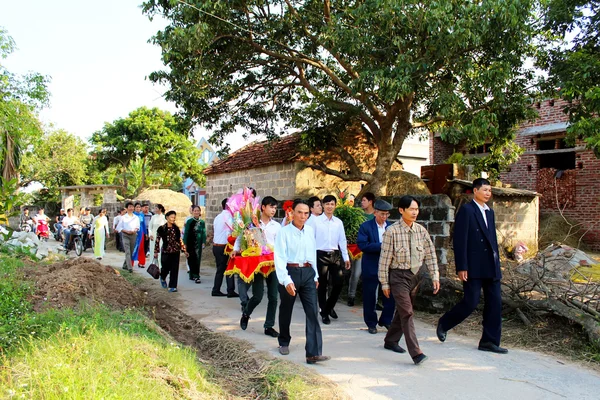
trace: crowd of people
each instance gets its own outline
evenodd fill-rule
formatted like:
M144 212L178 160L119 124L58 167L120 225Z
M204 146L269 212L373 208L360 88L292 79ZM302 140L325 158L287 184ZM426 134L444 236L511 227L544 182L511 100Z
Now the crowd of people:
M215 297L239 298L241 307L240 328L246 330L255 309L263 300L266 284L268 301L263 333L278 339L280 355L288 355L291 339L290 328L295 300L299 297L305 314L306 362L311 364L328 360L323 351L321 324L329 325L339 317L335 310L344 284L348 282L347 306L354 307L358 280L362 281L363 318L369 334L376 334L378 327L387 329L383 344L385 349L398 353L408 352L416 366L428 359L419 346L413 320L413 305L416 288L422 278L418 271L425 265L433 286L433 293L437 294L440 288L438 267L435 249L427 229L417 222L420 204L416 198L408 195L399 199L398 209L401 218L392 225L388 220L393 205L366 192L360 202L366 221L360 225L356 243L363 257L351 260L343 222L334 215L338 200L331 195L294 200L281 224L274 219L279 203L273 196L264 196L260 204L259 218L252 221L253 228L259 228L267 246L272 249L274 268L263 274L255 273L251 278L238 276L238 293L233 274L226 272L230 258L242 257L239 236L228 253L233 227L232 215L224 198L221 203L222 211L214 220L212 252L217 265L211 295ZM448 332L470 315L478 304L482 289L485 301L482 335L477 349L502 354L509 352L500 346L501 326L500 266L494 214L487 204L491 197L491 182L479 177L473 183L473 200L460 208L455 219L453 240L457 274L464 287L464 299L439 319L436 330L437 338L444 343ZM114 219L113 224L118 249L125 253L123 268L131 273L136 262L139 268L144 268L146 259L153 253L153 261L160 266L160 284L170 292L177 292L177 288L181 253L185 254L189 280L200 283L200 264L207 237L206 227L199 206L193 206L182 230L176 223L176 211L168 211L159 203L151 214L148 205L128 202ZM85 208L77 219L70 208L56 219L57 228L63 232L67 246L71 225L78 224L88 226L95 239L94 253L99 259L104 256L104 241L109 235L108 220L104 208L96 218ZM407 350L400 346L400 340L404 336ZM27 223L28 209L20 222ZM275 327L279 302L278 332ZM226 294L221 290L225 280Z
M383 345L385 349L398 353L408 352L416 366L428 359L419 346L413 320L413 305L415 290L422 276L419 272L423 265L427 268L435 294L441 289L435 248L425 227L416 222L421 204L414 196L402 196L397 207L401 218L392 224L387 220L393 205L367 192L360 201L367 220L359 228L357 244L363 254L359 261L350 259L343 222L334 215L337 199L333 196L295 200L281 223L274 220L279 202L271 196L263 196L260 206L260 219L253 221L253 228L260 228L268 246L273 248L274 272L255 275L251 281L238 276L238 294L233 276L225 273L229 259L241 256L239 236L230 254L226 251L232 231L232 214L227 208L227 199L222 200L223 211L215 218L213 225L213 254L217 266L211 294L216 297L239 298L241 307L240 328L246 330L254 311L263 299L266 285L268 302L263 333L278 339L280 355L288 355L291 339L290 328L295 300L299 296L305 314L306 360L309 364L325 361L331 357L323 355L321 323L328 325L339 317L335 310L344 284L348 280L348 306L354 306L358 279L362 279L363 318L369 333L374 334L380 326L387 330ZM490 181L480 178L473 182L474 199L459 210L455 223L454 245L458 275L465 288L465 298L439 320L436 331L439 341L444 342L449 331L469 316L478 304L481 289L485 300L483 330L478 349L501 354L508 352L500 344L501 328L500 269L493 211L486 204L491 198ZM175 224L174 212L167 213L167 223L159 227L156 237L162 239L162 249L157 241L155 245L155 256L162 255L161 284L176 292L179 255L183 251L188 258L189 278L199 283L199 264L207 233L198 208L194 208L192 216L186 223L183 236ZM381 294L383 303L378 316L378 298ZM275 330L278 301L279 305L278 325L279 331ZM399 345L403 336L408 350ZM226 293L221 291L226 280ZM136 221L132 231L139 228Z

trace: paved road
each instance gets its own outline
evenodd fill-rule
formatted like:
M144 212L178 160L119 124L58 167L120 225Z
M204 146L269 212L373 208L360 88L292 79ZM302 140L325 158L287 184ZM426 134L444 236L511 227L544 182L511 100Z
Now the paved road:
M396 354L383 348L384 328L376 335L368 334L362 320L362 310L358 307L351 308L341 303L335 308L340 317L328 326L322 325L324 354L333 357L330 361L309 367L340 385L354 399L459 399L529 399L600 399L600 374L557 358L529 351L511 349L508 355L498 355L477 351L476 340L451 334L443 345L437 340L433 326L416 321L416 328L421 348L429 358L422 366L415 366L407 354ZM188 280L183 264L180 275L179 292L172 294L186 313L200 320L209 328L252 342L258 350L268 352L274 357L282 357L277 350L277 340L263 335L263 326L266 309L266 297L255 311L246 331L239 329L240 307L238 299L216 298L210 296L214 273L214 259L203 261L201 270L202 284L196 284ZM294 309L289 360L304 365L304 315L299 300ZM102 262L108 265L121 267L122 253L109 252ZM135 268L135 272L151 279L145 271ZM209 251L205 251L204 259L213 254Z

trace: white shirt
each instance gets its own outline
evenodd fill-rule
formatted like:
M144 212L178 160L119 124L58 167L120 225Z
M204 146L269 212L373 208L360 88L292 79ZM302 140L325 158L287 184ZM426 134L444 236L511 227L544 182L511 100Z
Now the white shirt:
M383 225L379 225L376 221L377 229L378 227L379 242L382 243L383 241L383 235L386 229L386 222L383 223Z
M71 216L73 217L65 216L63 219L62 224L64 227L69 228L70 225L73 225L78 223L79 222L77 218L78 217Z
M214 233L213 242L215 244L227 244L227 240L232 231L231 226L233 220L230 213L226 210L224 210L214 219L213 224Z
M349 257L347 247L347 241L342 221L338 218L334 216L329 220L324 212L323 214L315 218L314 227L315 225L315 237L317 245L317 250L327 251L340 250L344 261L349 261Z
M128 214L124 214L126 215L123 215L117 226L117 231L121 232L122 231L124 230L129 231L138 231L140 228L140 220L138 216L134 214L130 215Z
M315 224L317 216L313 214L311 214L307 220L306 219L305 225L311 226L313 229L314 230L316 231L316 226Z
M118 232L116 228L117 228L119 222L122 218L122 216L120 215L118 215L114 218L113 223L113 230Z
M301 264L310 263L315 273L314 281L318 281L318 272L316 264L316 248L314 231L311 227L306 225L300 230L291 223L281 228L275 239L274 259L276 272L278 280L284 287L293 282L287 271L287 263Z
M472 201L477 205L481 212L483 217L483 219L486 225L487 228L488 224L488 223L485 211L490 210L490 208L485 204L482 206L477 202L474 200Z

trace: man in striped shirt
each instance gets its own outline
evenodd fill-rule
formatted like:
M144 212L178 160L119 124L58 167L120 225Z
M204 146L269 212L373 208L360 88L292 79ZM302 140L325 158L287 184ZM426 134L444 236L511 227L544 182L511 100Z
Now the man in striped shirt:
M439 274L434 246L426 229L416 222L419 211L419 202L413 196L403 196L399 203L399 211L402 217L399 221L387 229L383 235L378 275L384 295L389 298L391 292L396 303L396 311L390 327L384 340L384 348L403 354L405 350L397 344L404 334L408 350L415 364L418 365L427 359L419 347L415 331L413 319L413 308L411 296L411 292L418 284L417 274L423 263L427 265L433 283L434 295L439 291Z

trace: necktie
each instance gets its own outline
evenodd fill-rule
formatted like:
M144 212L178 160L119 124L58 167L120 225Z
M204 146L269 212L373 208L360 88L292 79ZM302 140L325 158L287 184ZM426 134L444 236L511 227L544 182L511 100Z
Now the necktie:
M419 257L417 247L417 234L412 228L409 230L410 234L410 258L411 272L415 275L417 274L421 266L419 261Z
M485 210L486 224L488 230L491 230L490 226L491 220L491 214L489 209L487 210Z

